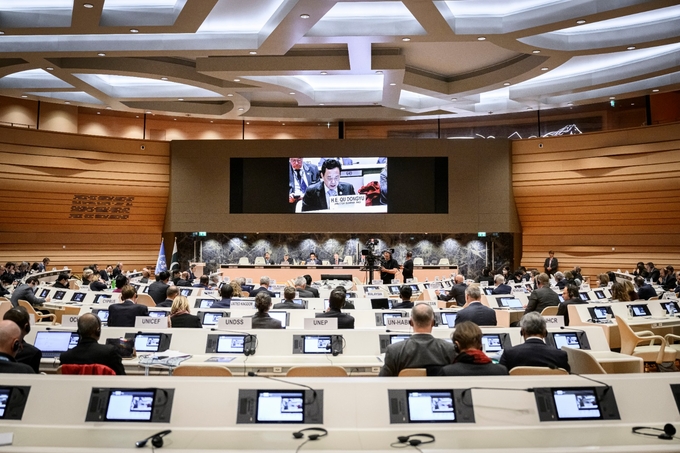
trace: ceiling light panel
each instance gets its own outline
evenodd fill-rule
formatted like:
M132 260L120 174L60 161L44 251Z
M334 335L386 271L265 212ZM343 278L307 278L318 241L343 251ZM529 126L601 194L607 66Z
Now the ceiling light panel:
M228 33L256 33L260 32L284 2L284 0L219 0L198 30L198 33L213 33L217 32Z
M173 25L188 0L142 0L138 1L122 0L105 0L100 23L101 26L168 26Z
M680 34L680 5L663 8L569 28L520 39L519 41L529 45L563 51L574 51L605 48L610 47L626 47L632 44L637 44L677 38Z
M87 93L83 92L31 92L26 94L35 96L41 98L47 98L79 103L88 104L103 105L104 103L92 96Z
M177 99L178 97L189 98L222 98L222 95L212 91L201 88L179 83L148 78L113 75L89 74L74 74L74 76L87 83L111 97L120 99L141 98L168 98Z
M418 93L405 90L401 90L399 101L398 103L411 109L416 110L421 112L429 110L433 110L449 104L449 101L434 97Z
M34 28L69 27L71 23L73 0L0 0L0 28Z
M338 2L309 30L306 36L363 36L367 35L400 36L425 35L426 31L424 29L402 2L384 1L386 2Z
M55 76L42 69L34 69L10 74L0 78L0 88L17 89L45 89L68 88L74 87Z

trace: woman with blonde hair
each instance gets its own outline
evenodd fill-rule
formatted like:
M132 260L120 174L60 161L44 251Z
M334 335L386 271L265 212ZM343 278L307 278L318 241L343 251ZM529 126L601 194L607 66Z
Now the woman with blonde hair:
M233 280L228 283L232 287L233 291L232 297L244 297L243 294L242 289L240 285L237 281Z
M203 328L199 317L191 314L189 311L189 304L188 299L184 296L177 296L173 301L170 313L170 323L172 328Z

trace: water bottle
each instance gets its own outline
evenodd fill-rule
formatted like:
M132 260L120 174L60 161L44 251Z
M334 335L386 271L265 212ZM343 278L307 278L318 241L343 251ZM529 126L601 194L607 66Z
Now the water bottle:
M116 289L116 283L115 279L111 279L111 289Z

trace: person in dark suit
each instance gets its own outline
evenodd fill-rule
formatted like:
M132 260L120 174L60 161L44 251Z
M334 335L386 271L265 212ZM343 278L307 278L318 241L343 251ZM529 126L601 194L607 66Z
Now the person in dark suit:
M284 298L284 302L278 303L274 305L273 309L304 309L304 305L293 302L296 292L296 288L290 286L286 286L283 292Z
M49 265L51 260L47 257L45 257L42 261L41 263L38 263L37 270L37 272L41 273L46 271Z
M54 288L69 289L69 275L66 273L60 273L57 278L56 282L52 285Z
M189 281L193 281L196 279L196 275L194 273L195 267L196 269L196 264L191 264L189 268L188 273Z
M16 361L15 357L21 346L21 330L17 324L9 320L2 320L0 323L0 373L25 374L34 374L33 368L25 363L20 363Z
M426 368L429 375L437 375L443 366L452 363L456 355L453 344L443 339L434 338L431 333L435 322L432 307L424 303L418 303L411 311L410 323L413 328L413 335L407 340L393 344L388 346L385 355L384 364L380 371L379 376L397 376L401 370L409 368Z
M306 284L305 288L306 290L311 292L314 294L314 298L318 298L320 297L318 289L312 286L313 280L311 276L312 275L306 274L302 276L305 278Z
M344 195L355 195L354 187L350 184L340 182L340 177L342 166L336 159L328 159L323 164L321 170L321 181L307 188L303 198L302 211L314 211L318 210L329 209L329 197Z
M106 283L105 283L101 281L101 277L100 275L95 273L96 274L91 274L89 287L91 291L104 291L108 288Z
M413 255L411 251L406 252L406 259L401 268L402 275L405 283L409 279L413 279L413 271L414 267L413 260Z
M154 301L157 305L165 301L168 287L169 287L168 282L170 278L170 275L167 271L163 271L158 274L156 281L149 285L148 290L148 294Z
M455 327L457 328L458 324L466 321L470 321L480 326L496 326L497 324L496 314L494 310L486 306L481 303L481 290L479 286L475 285L468 287L465 291L466 303L465 307L457 313L455 321Z
M5 273L0 276L0 297L11 298L11 294L10 289L12 288L14 280L13 276L7 273Z
M21 329L21 346L15 357L17 362L26 364L30 366L36 374L40 373L39 369L42 356L42 352L34 346L26 342L24 338L31 331L30 322L30 318L26 308L19 306L9 310L4 314L3 319L14 322Z
M675 275L674 266L669 265L662 269L662 273L659 280L659 283L665 291L672 291L676 288L677 284L677 280Z
M322 261L321 260L317 258L316 254L313 252L311 252L309 257L307 261L304 263L307 265L321 265L322 263Z
M440 371L439 376L467 376L490 375L508 375L508 370L503 365L495 364L492 361L482 350L482 332L478 325L470 321L466 321L461 323L457 323L454 332L452 336L452 340L458 354L455 358L452 364L444 366Z
M380 271L380 276L384 284L390 284L395 277L400 268L398 262L392 258L392 250L384 250L381 262Z
M220 292L221 300L214 302L211 308L230 308L231 300L232 299L234 290L232 284L225 284L220 288Z
M294 203L301 199L305 194L307 188L319 181L320 177L318 168L314 164L304 163L302 158L299 157L289 158L289 203Z
M464 306L466 302L465 297L465 290L467 289L467 285L464 283L465 277L461 274L457 274L454 280L454 284L447 294L440 293L440 291L436 291L439 300L448 301L452 299L455 299L457 306Z
M114 345L102 345L98 343L101 335L101 321L97 316L91 313L87 313L79 317L78 322L78 333L80 337L78 344L74 348L64 352L60 356L60 361L62 365L71 364L98 364L107 366L113 370L117 375L126 375L121 358Z
M138 316L148 316L148 309L145 305L136 305L137 293L135 288L129 285L125 285L122 289L121 293L122 303L112 304L109 307L109 317L107 322L109 327L134 327L135 323L135 318Z
M179 288L176 286L168 286L168 288L166 291L166 299L162 302L160 304L156 304L157 307L172 307L174 299L178 296L179 296Z
M202 328L202 324L199 317L191 314L190 311L188 300L185 296L176 296L173 302L170 314L170 323L172 328Z
M414 307L414 303L411 301L412 293L412 288L408 285L404 285L400 287L400 294L401 302L397 303L392 306L393 309L411 309Z
M544 264L544 269L546 274L551 275L555 273L558 269L558 259L554 257L554 251L550 249L549 253L549 257L545 259Z
M540 367L561 368L570 371L567 354L566 352L555 348L546 344L544 339L547 335L547 331L545 319L537 312L531 312L524 315L519 323L520 329L520 333L524 339L524 343L504 350L499 362L509 370L515 367L522 366L533 366Z
M206 289L210 289L209 280L209 276L207 275L202 275L200 278L199 283L193 285L193 287Z
M501 274L499 274L494 277L494 282L496 285L492 292L492 295L512 294L512 286L505 284L505 277Z
M114 269L113 267L112 274L114 278L123 273L123 263L119 261Z
M272 305L271 296L264 292L259 292L255 298L255 308L257 309L257 313L252 318L252 329L282 329L283 327L280 321L271 317L268 312Z
M563 290L563 297L564 301L560 303L559 308L558 306L557 316L563 316L565 326L569 326L569 318L568 305L573 304L587 304L588 302L581 299L579 293L579 287L575 285L567 285Z
M343 297L345 297L345 302L341 308L343 310L354 310L355 308L354 304L349 300L347 298L347 291L345 287L340 285L332 289L339 291L343 293Z
M541 313L543 309L549 306L558 306L560 302L558 295L550 288L549 277L546 273L541 273L536 278L538 288L531 293L528 299L528 303L524 314L534 311Z
M275 297L275 294L268 289L270 285L270 281L269 277L263 275L260 279L260 285L258 288L254 288L253 291L249 292L249 297L254 297L258 294L262 292L264 292L270 296L271 297Z
M316 318L338 318L338 329L354 329L355 318L341 311L341 309L345 303L345 293L334 288L329 297L329 307L327 311L322 313L315 313Z
M265 265L273 265L276 263L271 259L271 255L270 252L265 252L263 259L264 258Z
M660 276L660 270L656 268L653 262L647 262L646 265L648 276L645 278L653 284L657 283Z
M646 283L643 277L637 276L639 277L635 277L635 284L637 288L638 299L648 300L653 297L657 297L657 293L652 286Z
M336 253L333 255L333 259L331 261L331 265L340 266L344 264L338 253Z
M292 265L294 262L292 258L291 259L288 253L286 253L283 258L280 264L285 265Z

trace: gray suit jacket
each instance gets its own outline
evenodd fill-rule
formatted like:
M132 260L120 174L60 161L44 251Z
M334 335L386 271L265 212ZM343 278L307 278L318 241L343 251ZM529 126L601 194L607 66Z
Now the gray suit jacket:
M280 321L271 317L266 313L256 313L252 318L252 328L257 329L282 329L283 327Z
M494 310L478 302L473 302L467 307L459 311L454 322L456 326L462 322L467 321L473 322L479 326L496 326L497 324L496 314Z
M442 367L451 363L456 355L453 344L441 339L434 338L431 334L414 334L407 340L393 344L387 347L384 363L379 375L382 376L397 376L401 370L408 368L429 368L428 375L435 374L436 376Z
M36 297L34 293L34 288L27 284L20 284L13 292L10 300L13 307L18 307L18 300L25 300L29 302L32 306L39 306L45 303L45 299L43 298Z
M541 313L543 309L549 306L559 306L560 304L559 296L550 287L542 287L535 290L530 294L525 312L528 313L534 311Z

